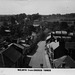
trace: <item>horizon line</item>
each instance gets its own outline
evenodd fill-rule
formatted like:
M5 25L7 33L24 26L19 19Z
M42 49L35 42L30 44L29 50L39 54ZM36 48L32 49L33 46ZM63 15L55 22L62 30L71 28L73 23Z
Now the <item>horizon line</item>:
M37 12L37 13L28 14L26 13L18 13L6 14L0 14L1 15L17 15L22 14L31 15L35 14L44 15L58 15L58 14L62 15L71 14L75 14L75 13L59 13L47 14L41 14Z

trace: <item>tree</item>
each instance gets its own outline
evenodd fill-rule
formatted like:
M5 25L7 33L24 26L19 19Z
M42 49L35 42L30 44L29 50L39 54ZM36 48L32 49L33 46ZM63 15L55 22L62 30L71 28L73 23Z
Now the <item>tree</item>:
M15 20L16 20L14 16L12 16L11 19L11 23L14 24L15 24Z
M61 22L60 25L60 30L67 30L68 26L67 22Z
M32 14L32 16L33 20L40 19L41 18L41 14L40 16L38 12L37 14Z

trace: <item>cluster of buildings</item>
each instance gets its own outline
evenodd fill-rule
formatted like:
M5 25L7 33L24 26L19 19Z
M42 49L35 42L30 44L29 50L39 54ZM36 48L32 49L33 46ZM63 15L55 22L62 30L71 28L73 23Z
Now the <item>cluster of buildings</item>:
M19 39L20 40L15 40L12 42L11 43L7 42L7 40L4 41L5 44L2 45L2 47L0 47L0 65L1 69L2 67L6 68L4 67L10 68L8 67L15 68L21 68L25 67L25 63L24 65L26 55L32 50L30 48L32 47L28 44L27 44L25 40ZM1 45L0 44L0 46L1 46Z
M72 41L72 38L74 34L73 33L69 33L69 34L66 31L55 31L55 32L49 33L49 35L46 40L49 40L51 38L51 34L53 34L53 36L55 38L55 40L58 40L58 41L56 41L55 42L53 41L53 42L49 43L50 46L49 47L51 47L50 49L47 49L48 52L48 55L50 59L50 62L51 63L53 68L75 68L75 43L74 40ZM58 39L59 39L59 40ZM68 39L68 40L67 39ZM52 49L52 50L51 50ZM49 50L50 50L50 51ZM50 52L51 51L51 52ZM51 54L50 53L51 53ZM52 55L52 56L51 56ZM52 60L51 60L52 59Z

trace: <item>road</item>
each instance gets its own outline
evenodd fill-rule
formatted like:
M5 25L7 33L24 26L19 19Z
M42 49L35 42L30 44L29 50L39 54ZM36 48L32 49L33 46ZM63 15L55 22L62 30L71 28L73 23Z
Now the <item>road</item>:
M45 41L40 41L38 44L38 49L37 49L35 54L32 56L31 57L31 61L30 59L29 66L31 66L33 68L51 68L51 67L48 56L45 49Z

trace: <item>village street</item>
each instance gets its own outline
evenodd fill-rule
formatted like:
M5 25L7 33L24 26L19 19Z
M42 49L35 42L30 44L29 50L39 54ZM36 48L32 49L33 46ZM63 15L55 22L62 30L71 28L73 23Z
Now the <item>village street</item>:
M29 64L27 65L33 68L51 68L51 67L48 56L45 49L45 41L41 41L38 43L38 47L34 55L27 55L27 58L30 58Z

